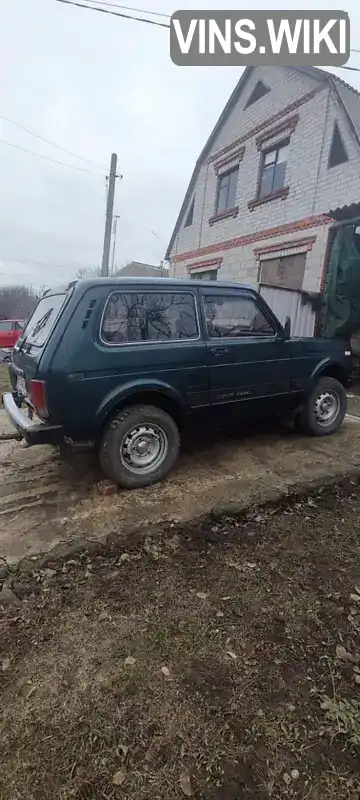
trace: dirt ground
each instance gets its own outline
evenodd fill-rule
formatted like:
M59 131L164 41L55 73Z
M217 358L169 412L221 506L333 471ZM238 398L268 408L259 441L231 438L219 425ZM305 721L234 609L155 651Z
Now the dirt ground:
M209 433L205 441L197 440L187 444L176 468L165 482L133 492L120 491L105 497L99 494L98 482L103 477L99 472L95 458L88 456L76 457L72 465L66 465L60 460L58 452L48 447L23 449L19 443L0 445L6 452L0 462L0 555L11 561L53 548L61 543L84 537L101 540L108 536L124 536L130 530L134 531L198 518L213 511L237 509L291 490L296 484L342 474L360 466L360 423L349 418L338 435L321 440L297 436L286 430L272 430L247 436L233 432L227 437Z
M0 618L1 751L0 795L3 800L104 800L181 800L184 796L206 800L359 800L360 706L360 510L359 487L354 485L349 492L332 490L282 508L271 506L250 512L245 518L225 518L212 525L187 525L143 539L116 540L109 550L35 567L22 579L21 601L4 609Z
M360 397L354 397L349 400L350 415L337 435L322 440L298 436L285 428L256 431L245 437L244 432L231 431L227 435L209 431L186 442L178 465L165 482L133 492L121 491L106 497L99 493L98 483L103 477L93 456L77 456L70 465L62 462L57 451L49 447L23 448L19 442L0 442L0 555L10 562L83 538L101 540L109 536L125 536L128 532L197 519L221 511L233 512L254 502L260 502L290 491L299 484L345 474L352 469L360 469L360 415ZM12 430L4 411L0 409L0 433ZM3 367L0 371L0 387L6 388L6 371Z
M166 482L140 491L101 495L97 484L101 477L95 460L86 456L65 465L51 447L23 449L19 443L0 443L0 800L179 800L188 796L203 800L360 800L360 544L360 398L350 397L348 418L338 435L322 440L303 438L283 429L220 436L208 431L205 438L187 442L178 465ZM296 497L289 506L278 498L308 485L343 476L342 486ZM8 429L4 414L0 411L0 431Z

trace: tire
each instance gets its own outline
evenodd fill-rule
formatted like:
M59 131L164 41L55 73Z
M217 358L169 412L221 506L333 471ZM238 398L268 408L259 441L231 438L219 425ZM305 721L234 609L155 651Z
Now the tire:
M179 430L174 420L168 413L157 407L136 405L125 408L115 414L105 429L100 446L99 455L101 467L106 475L124 488L131 489L147 486L163 479L173 466L179 454L180 444ZM140 448L148 448L147 453Z
M346 390L340 382L331 377L324 377L319 379L305 403L303 408L298 418L300 427L302 431L313 436L324 436L333 434L341 425L345 416L347 408L347 397Z

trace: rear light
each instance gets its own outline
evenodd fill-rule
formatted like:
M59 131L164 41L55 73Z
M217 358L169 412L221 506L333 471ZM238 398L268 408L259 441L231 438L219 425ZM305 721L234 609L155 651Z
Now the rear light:
M47 407L46 388L46 382L39 380L30 380L30 396L32 404L37 413L39 417L43 418L47 418L49 416Z

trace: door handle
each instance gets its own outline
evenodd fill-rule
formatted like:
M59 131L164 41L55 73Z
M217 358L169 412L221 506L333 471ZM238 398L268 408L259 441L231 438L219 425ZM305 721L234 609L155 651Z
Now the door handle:
M210 347L210 352L215 355L222 355L228 353L228 348L224 347L212 347L211 349Z

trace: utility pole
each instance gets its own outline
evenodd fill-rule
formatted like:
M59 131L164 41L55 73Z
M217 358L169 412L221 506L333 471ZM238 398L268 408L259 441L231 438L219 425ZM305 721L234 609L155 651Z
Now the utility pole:
M107 198L106 213L104 238L103 251L101 270L101 276L107 277L109 273L109 262L111 239L111 234L113 214L116 175L117 159L117 154L113 153L111 157L108 192Z
M114 215L113 222L113 240L112 257L111 268L111 272L112 276L114 274L115 258L116 244L117 226L117 222L120 217L119 215Z

